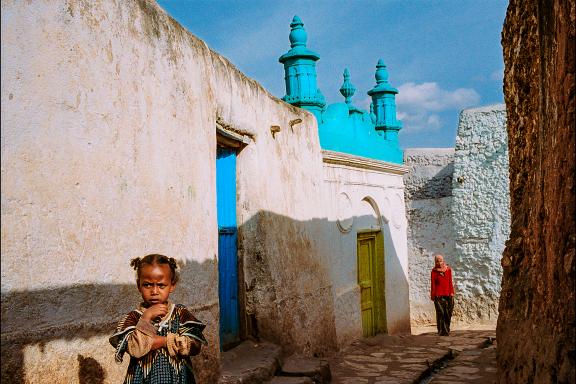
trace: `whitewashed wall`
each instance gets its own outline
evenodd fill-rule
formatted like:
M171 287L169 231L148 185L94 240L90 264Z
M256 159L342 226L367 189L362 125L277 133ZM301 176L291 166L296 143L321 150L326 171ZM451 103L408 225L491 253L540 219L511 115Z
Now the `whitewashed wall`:
M458 273L458 297L459 303L454 314L463 321L496 321L498 314L498 305L502 270L500 262L505 243L510 233L508 154L505 105L501 104L465 110L461 113L456 141L454 164L453 191L453 208L455 248L456 259L454 265Z
M127 365L116 365L107 339L119 318L139 301L133 273L128 264L130 258L158 251L183 261L182 280L173 298L192 307L200 319L207 323L206 335L210 344L195 361L199 382L213 382L219 371L216 192L215 187L216 118L253 139L238 157L240 255L245 269L246 285L255 284L256 290L247 293L262 336L271 338L289 349L321 354L335 346L331 288L318 239L323 235L322 160L314 116L278 100L166 15L154 2L113 0L89 1L48 1L2 2L2 162L1 171L2 193L2 378L31 383L73 383L81 381L87 370L106 383L121 382ZM271 125L281 126L281 132L272 137ZM257 293L271 291L276 295L270 300ZM297 118L303 121L291 130L289 123ZM275 225L268 229L266 218Z
M454 258L454 238L452 218L452 177L453 171L454 149L446 148L426 148L422 149L407 149L404 153L404 163L410 169L404 177L406 192L406 203L408 226L408 247L411 319L413 325L427 324L435 321L434 303L430 300L430 271L433 267L433 261L432 254L436 252L444 253L448 264L453 264Z

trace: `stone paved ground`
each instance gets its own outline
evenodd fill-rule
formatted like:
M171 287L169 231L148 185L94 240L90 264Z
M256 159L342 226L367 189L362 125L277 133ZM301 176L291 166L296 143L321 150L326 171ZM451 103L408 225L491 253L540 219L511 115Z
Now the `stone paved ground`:
M349 384L377 384L430 383L434 384L451 383L494 383L496 374L495 353L495 345L491 344L495 339L495 329L461 329L452 331L451 336L439 337L431 328L413 331L414 335L402 335L398 336L382 335L356 341L328 360L332 373L332 383ZM444 360L443 369L437 369Z
M455 359L449 362L445 368L433 375L429 383L434 384L453 384L460 383L483 384L494 384L497 382L496 375L496 345L494 344L482 349L471 349L462 351Z

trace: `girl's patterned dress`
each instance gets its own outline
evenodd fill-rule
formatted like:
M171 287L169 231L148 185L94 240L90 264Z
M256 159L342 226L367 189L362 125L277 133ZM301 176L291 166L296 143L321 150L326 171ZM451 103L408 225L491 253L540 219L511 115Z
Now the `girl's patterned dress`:
M171 356L166 348L160 348L151 351L138 359L130 355L130 362L124 384L195 384L190 355L182 356L178 354ZM177 335L191 338L204 344L208 344L202 333L205 325L196 319L183 304L171 305L170 313L159 323L153 324L157 335L166 337L169 332ZM123 356L127 350L129 336L134 332L142 314L141 310L133 310L120 321L114 335L110 337L109 341L116 349L115 357L117 362L122 362Z

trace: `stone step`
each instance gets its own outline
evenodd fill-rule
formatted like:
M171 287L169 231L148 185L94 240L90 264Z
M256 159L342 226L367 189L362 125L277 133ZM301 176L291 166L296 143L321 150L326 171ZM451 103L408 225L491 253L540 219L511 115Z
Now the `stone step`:
M278 376L276 376L266 384L314 384L314 381L309 377L304 376L298 377Z
M259 342L255 342L251 340L246 340L234 348L223 353L221 363L221 375L218 384L257 384L264 383L272 379L274 375L280 368L281 350L279 346L265 341Z
M319 384L330 383L331 377L331 373L329 363L323 359L295 356L291 356L283 360L280 372L276 376L293 377L307 377L311 379L313 383Z

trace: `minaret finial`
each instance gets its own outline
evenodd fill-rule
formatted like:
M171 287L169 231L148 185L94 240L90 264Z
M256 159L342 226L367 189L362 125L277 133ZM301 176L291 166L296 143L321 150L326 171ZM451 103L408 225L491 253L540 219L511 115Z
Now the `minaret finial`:
M386 65L384 63L383 59L379 59L379 60L376 67L377 69L375 75L376 80L378 85L379 84L388 82L388 77L389 77Z
M303 26L304 25L300 18L296 15L295 15L290 25L291 29L290 36L289 34L289 39L291 43L291 48L294 48L298 46L306 47L307 38L307 34Z
M396 113L395 96L398 92L397 88L392 87L388 80L388 72L383 60L379 59L376 68L375 76L377 84L367 93L372 99L374 114L376 118L375 125L376 130L380 130L384 131L385 139L397 143L398 139L398 131L402 128L402 123L396 119Z
M356 89L350 80L350 75L349 71L346 67L343 74L344 80L344 81L340 89L340 93L345 97L345 100L346 104L351 105L352 101L351 99L354 94L356 90Z

